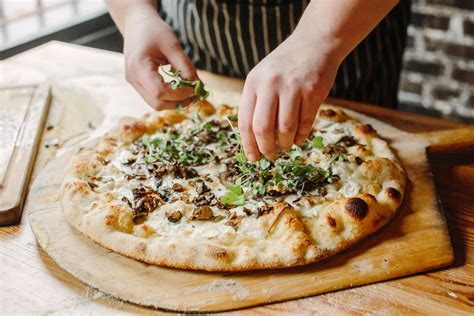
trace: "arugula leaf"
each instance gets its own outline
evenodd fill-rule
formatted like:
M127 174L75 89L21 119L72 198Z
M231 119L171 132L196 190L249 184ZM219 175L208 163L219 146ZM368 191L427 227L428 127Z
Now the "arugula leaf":
M233 205L240 206L244 204L245 202L244 193L241 185L239 182L234 185L228 186L227 188L227 192L220 198L220 202L226 205Z
M316 148L318 148L320 149L324 147L323 141L323 137L321 136L315 136L311 141L312 145Z

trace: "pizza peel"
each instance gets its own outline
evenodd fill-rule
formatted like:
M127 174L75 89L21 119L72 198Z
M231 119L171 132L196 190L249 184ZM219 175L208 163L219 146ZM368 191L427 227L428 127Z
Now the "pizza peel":
M405 200L398 215L385 227L345 252L318 263L296 268L276 270L227 273L215 273L179 270L149 265L124 257L94 243L69 226L62 210L59 199L64 168L75 149L68 151L48 164L40 173L33 184L26 206L31 226L40 246L64 269L88 285L116 298L133 303L160 309L188 312L226 311L274 302L284 301L395 278L448 265L453 261L453 253L444 215L438 203L432 177L427 160L427 152L442 152L470 148L474 148L474 128L415 134L408 133L361 114L346 110L361 121L372 124L379 133L390 142L407 170L409 181Z

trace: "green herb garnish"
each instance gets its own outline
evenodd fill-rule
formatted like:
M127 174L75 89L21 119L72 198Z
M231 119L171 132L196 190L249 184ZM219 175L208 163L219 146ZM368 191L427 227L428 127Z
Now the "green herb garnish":
M163 72L172 78L172 79L169 83L174 90L180 87L194 87L194 94L201 99L205 99L209 96L209 92L205 88L203 82L199 80L186 80L181 77L181 71L176 69L171 68L168 72L161 66L160 66Z
M226 205L231 205L240 206L244 204L245 203L244 192L241 185L239 181L234 185L228 186L227 188L227 192L220 198L220 202Z
M316 148L320 149L324 147L323 141L323 137L321 136L315 136L315 137L311 139L311 144Z
M184 107L185 108L184 104L180 103L177 103L176 105L176 109L179 111L183 111Z

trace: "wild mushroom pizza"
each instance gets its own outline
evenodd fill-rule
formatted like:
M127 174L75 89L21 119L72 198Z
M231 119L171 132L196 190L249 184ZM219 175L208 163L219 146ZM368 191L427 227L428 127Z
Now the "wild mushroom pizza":
M275 161L261 160L255 163L248 161L241 147L237 125L236 109L225 105L215 108L206 101L199 101L182 111L172 110L150 113L139 119L126 118L116 128L100 139L79 151L72 159L63 184L62 201L64 210L71 225L96 242L116 252L144 262L178 268L217 271L232 271L288 267L312 263L342 251L382 227L396 212L402 202L406 181L405 172L389 146L370 125L359 122L338 108L323 106L320 110L309 140L300 147L295 146L287 153L280 154Z

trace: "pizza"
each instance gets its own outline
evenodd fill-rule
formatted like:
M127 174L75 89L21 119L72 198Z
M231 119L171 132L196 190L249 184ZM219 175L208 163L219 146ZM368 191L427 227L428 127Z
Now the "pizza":
M386 141L380 137L371 125L358 121L339 108L328 106L321 107L308 141L271 161L264 159L254 163L248 161L242 149L237 124L237 109L226 105L215 107L205 100L200 100L182 110L171 110L149 113L140 118L126 118L105 136L80 149L68 166L62 188L62 204L69 223L92 240L118 253L148 263L178 268L214 271L234 271L290 267L313 263L345 250L385 225L396 213L402 202L406 183L405 171Z

